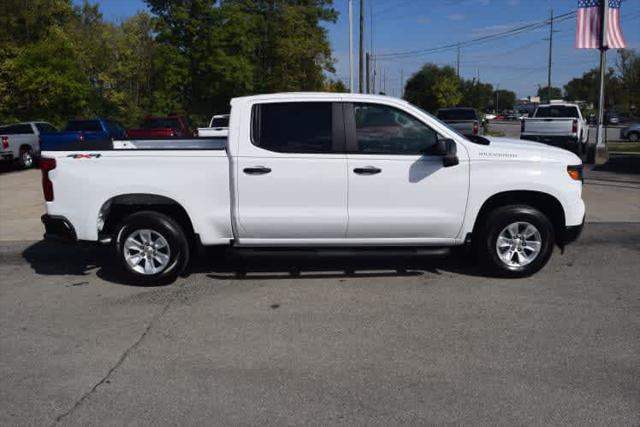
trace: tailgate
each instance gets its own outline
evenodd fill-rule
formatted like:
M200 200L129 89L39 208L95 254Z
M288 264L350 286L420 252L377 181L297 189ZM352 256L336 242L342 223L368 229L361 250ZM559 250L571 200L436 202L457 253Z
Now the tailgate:
M574 127L574 119L570 118L532 118L530 119L524 119L524 125L523 134L550 135L550 136L557 135L571 135L575 133L573 129Z

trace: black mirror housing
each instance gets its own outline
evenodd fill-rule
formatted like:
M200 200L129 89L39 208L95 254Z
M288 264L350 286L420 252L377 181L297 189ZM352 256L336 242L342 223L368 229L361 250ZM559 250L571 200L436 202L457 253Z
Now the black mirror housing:
M457 155L457 147L455 141L451 139L446 139L441 141L444 147L443 164L444 167L448 167L455 166L459 164L459 159Z

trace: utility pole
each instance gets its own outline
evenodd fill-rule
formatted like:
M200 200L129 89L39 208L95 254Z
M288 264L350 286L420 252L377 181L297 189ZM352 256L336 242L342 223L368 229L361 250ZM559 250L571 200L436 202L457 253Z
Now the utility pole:
M370 54L368 51L366 54L366 93L369 94L371 93L370 88L371 90L371 84L370 65L371 59Z
M386 74L386 69L387 68L383 69L383 76L384 80L383 91L386 96L387 91L386 88L386 81L387 83Z
M349 31L349 89L352 94L354 91L354 69L353 46L353 0L348 0L348 9Z
M403 70L401 67L400 82L401 80L400 87L400 98L403 99L404 97L404 75Z
M457 76L460 77L460 44L458 41L457 50L457 55L456 68Z
M606 55L608 47L607 39L606 35L608 30L608 1L600 1L600 27L601 31L600 35L600 74L598 116L597 135L594 160L596 164L604 164L608 159L608 154L604 132L605 90L605 79L607 64Z
M553 26L554 20L553 9L551 9L550 16L550 24L549 47L548 70L548 84L547 88L548 94L548 102L551 102L552 93L551 82L552 57L553 39Z
M359 32L359 93L364 93L364 42L365 20L365 9L364 0L360 0L360 9Z
M498 114L499 108L499 84L497 84L496 93L496 115Z
M372 74L372 94L375 94L376 92L376 88L377 68L377 61L375 55L373 55L372 59L373 63Z

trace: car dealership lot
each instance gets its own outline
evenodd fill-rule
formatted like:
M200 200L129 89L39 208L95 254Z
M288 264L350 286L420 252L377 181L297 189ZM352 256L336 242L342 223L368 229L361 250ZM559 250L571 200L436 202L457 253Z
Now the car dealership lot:
M588 171L585 192L589 220L582 238L537 275L527 279L505 280L486 277L457 259L401 258L331 258L300 255L292 258L220 258L220 253L197 265L193 274L168 287L144 288L124 283L109 264L102 266L103 251L36 242L42 230L37 219L42 212L38 170L1 174L0 199L0 423L5 424L153 424L387 424L412 423L640 424L640 289L636 284L640 269L640 179L635 158L620 158L601 171Z

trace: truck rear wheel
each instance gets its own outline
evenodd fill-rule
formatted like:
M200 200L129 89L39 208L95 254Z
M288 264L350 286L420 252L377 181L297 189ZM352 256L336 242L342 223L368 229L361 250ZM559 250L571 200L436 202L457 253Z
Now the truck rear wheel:
M159 285L172 283L187 265L189 256L189 245L182 228L169 216L153 211L144 211L129 215L122 222L118 229L115 245L118 261L122 269L133 282L145 285Z
M514 205L497 208L489 214L477 242L478 255L483 260L483 264L492 273L505 277L524 277L534 274L546 265L552 253L554 244L554 229L548 218L540 211L532 207L524 205Z

